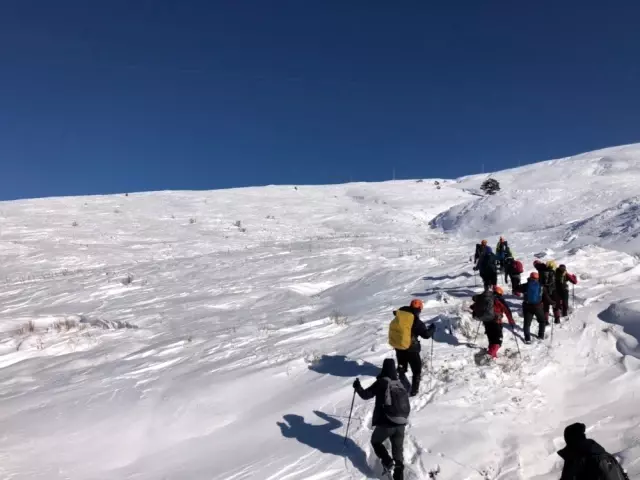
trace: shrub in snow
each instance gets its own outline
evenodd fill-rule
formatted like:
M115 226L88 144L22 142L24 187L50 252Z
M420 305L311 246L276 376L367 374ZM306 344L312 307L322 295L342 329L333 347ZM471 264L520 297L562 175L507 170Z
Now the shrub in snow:
M239 220L234 223L234 226L238 228L242 228L242 224L240 220Z
M342 326L347 325L348 321L348 317L341 314L338 310L334 310L330 315L330 319L332 323Z
M134 278L133 275L129 274L127 274L127 276L121 280L121 283L124 285L130 285L133 281Z
M190 224L194 224L196 223L196 219L194 218L190 218L189 221Z
M493 178L489 178L483 182L480 188L483 191L488 195L493 195L500 191L500 185L498 181Z
M420 179L415 182L417 183L422 183L425 181L422 179Z
M74 221L72 224L73 227L77 227L79 225L77 221Z

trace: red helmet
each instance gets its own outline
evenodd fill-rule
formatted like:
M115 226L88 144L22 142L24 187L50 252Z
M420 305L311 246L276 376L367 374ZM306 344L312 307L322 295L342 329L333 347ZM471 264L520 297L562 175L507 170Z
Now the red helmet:
M424 306L423 301L419 299L413 299L410 304L410 307L413 308L417 309L421 312Z
M539 273L537 272L533 272L531 273L529 278L532 279L539 280Z
M504 291L500 286L496 285L493 288L493 292L499 295L504 295Z

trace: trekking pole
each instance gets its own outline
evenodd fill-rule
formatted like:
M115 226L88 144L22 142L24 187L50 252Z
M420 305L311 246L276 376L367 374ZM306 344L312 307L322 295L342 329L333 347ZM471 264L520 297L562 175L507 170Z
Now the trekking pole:
M575 309L575 284L572 284L572 314Z
M552 346L553 342L553 334L555 321L553 321L552 323L551 321L551 326L550 343L550 347Z
M512 325L511 329L517 348L520 358L522 362L522 357L518 341L517 336L515 333L514 328Z
M347 441L348 437L348 433L350 425L350 422L354 405L356 393L355 388L354 391L351 404L346 431L344 439L344 446L346 446Z
M475 344L479 333L480 326L482 322L478 321L478 327L475 334L473 343Z
M433 370L433 361L434 341L434 336L431 337L432 342L431 343L430 362L430 373L431 373L430 377L430 381L429 390L431 390L432 386L434 373Z

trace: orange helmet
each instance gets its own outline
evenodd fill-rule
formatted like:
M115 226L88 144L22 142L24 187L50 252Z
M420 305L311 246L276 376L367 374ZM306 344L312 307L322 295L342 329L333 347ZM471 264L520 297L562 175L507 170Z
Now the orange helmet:
M481 245L483 246L486 246L488 243L486 239L484 239L481 241Z
M422 311L424 305L422 300L418 299L413 299L410 304L410 307L413 308L417 309L420 311Z
M493 288L493 292L499 295L504 295L504 291L500 286L496 285Z
M532 279L539 280L539 273L537 272L533 272L531 273L529 278Z

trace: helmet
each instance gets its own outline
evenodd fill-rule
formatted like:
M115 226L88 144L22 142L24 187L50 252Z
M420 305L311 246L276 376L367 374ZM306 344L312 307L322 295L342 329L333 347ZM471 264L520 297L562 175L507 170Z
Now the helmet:
M504 295L504 291L500 286L496 285L493 288L493 292L499 295Z
M421 311L422 311L424 305L422 300L418 299L413 299L410 304L410 307L413 308L417 309Z
M481 241L481 245L483 246L486 246L488 243L486 239L484 239Z
M546 264L547 268L555 270L557 267L557 263L553 260L548 260Z
M537 272L533 272L531 273L529 278L532 279L539 280L539 273Z

